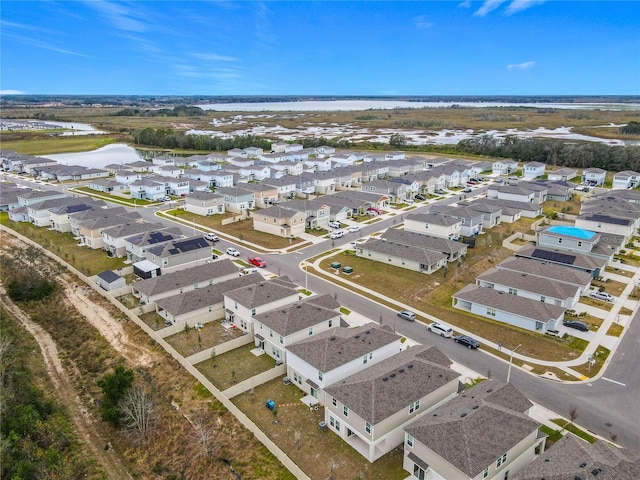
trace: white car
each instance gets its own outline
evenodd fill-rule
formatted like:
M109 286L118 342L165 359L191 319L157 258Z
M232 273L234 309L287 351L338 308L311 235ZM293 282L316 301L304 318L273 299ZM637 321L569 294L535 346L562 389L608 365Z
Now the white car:
M600 300L609 302L613 302L615 298L611 295L605 292L595 292L590 295L592 298Z
M330 239L338 239L343 237L344 236L344 232L341 230L337 230L333 232L329 235Z
M203 236L204 239L208 241L215 242L219 241L219 237L216 235L212 233L205 233Z
M360 226L356 225L355 225L349 227L349 232L351 233L355 233L360 231Z
M330 228L341 228L341 223L336 221L333 221L328 224Z
M231 256L238 257L240 256L240 252L236 249L232 247L230 247L226 249L226 254L230 255Z
M453 332L452 328L448 327L445 325L437 323L432 323L427 326L427 330L437 334L446 338L448 338L452 337L453 333Z

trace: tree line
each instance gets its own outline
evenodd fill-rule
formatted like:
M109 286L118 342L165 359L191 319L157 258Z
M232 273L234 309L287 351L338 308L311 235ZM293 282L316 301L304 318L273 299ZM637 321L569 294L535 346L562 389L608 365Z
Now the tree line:
M197 106L179 105L172 108L149 109L139 108L125 108L111 115L116 116L126 116L149 117L197 117L206 115L206 112Z
M252 146L262 148L266 151L270 151L271 147L271 142L258 136L252 135L235 136L230 138L211 137L204 135L187 135L181 132L176 132L171 129L161 129L146 128L135 133L134 137L135 143L139 145L159 147L165 149L176 149L206 151L226 151L235 148L246 148Z

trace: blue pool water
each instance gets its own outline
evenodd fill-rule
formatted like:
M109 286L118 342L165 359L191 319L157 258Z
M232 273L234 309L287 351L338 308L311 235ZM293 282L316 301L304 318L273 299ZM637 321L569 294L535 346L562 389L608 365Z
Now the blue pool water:
M588 240L594 237L597 233L590 231L586 230L575 227L560 225L555 225L557 226L552 226L547 229L548 231L553 233L571 236L583 239Z

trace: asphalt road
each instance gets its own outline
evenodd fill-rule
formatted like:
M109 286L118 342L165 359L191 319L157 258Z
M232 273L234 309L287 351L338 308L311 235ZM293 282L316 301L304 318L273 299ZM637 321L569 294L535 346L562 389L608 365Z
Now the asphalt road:
M566 384L539 378L514 367L511 373L511 382L521 390L527 397L566 418L570 417L569 410L575 407L577 414L576 423L605 438L615 438L617 443L628 448L640 449L640 374L638 370L640 363L640 310L638 310L606 369L597 380L587 383ZM241 253L241 259L256 253L266 259L269 271L288 276L297 283L315 292L335 295L341 304L377 322L393 326L398 333L422 343L435 345L453 360L483 375L505 381L509 363L478 350L469 350L448 339L441 338L427 331L423 323L403 321L396 316L396 312L337 285L307 274L299 268L300 261L328 250L331 245L329 241L311 246L294 253L283 255L265 255L223 240L216 244L216 248L223 251L229 246L235 246ZM352 241L376 231L388 228L402 221L402 215L380 221L365 227L358 233L347 233L336 245ZM160 221L154 212L163 207L147 208L136 209L147 221ZM458 202L458 197L441 200L442 205ZM34 186L28 180L9 179L23 185ZM182 226L184 233L189 236L194 233L194 229ZM39 188L60 190L62 188L38 185ZM474 195L485 192L486 186L474 191Z

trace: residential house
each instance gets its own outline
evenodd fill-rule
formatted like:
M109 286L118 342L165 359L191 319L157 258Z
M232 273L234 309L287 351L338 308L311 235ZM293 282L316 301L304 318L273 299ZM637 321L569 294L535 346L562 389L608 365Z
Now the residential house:
M158 166L152 169L155 172L162 176L170 177L175 178L181 177L184 171L181 167L174 165L167 165L165 166Z
M495 199L506 200L525 203L533 203L536 195L533 191L524 188L519 185L491 185L487 190L487 199Z
M204 324L211 321L221 319L225 317L224 302L225 295L228 290L232 290L253 285L263 280L260 275L249 275L239 276L233 278L208 282L200 282L196 288L186 290L182 293L169 296L164 296L155 300L157 314L172 324L185 324L193 327L197 323ZM164 274L155 278L164 278Z
M391 203L400 203L406 199L408 188L405 184L388 180L375 180L361 184L361 192L374 193L388 197Z
M573 480L577 479L610 480L635 480L640 478L640 457L637 451L620 448L613 443L603 440L598 440L592 443L585 441L574 434L565 434L543 453L514 474L509 476L509 480Z
M495 268L490 268L476 278L476 285L481 287L492 288L498 291L570 309L574 307L579 300L582 292L580 287L550 279L511 270L506 270Z
M71 204L67 204L62 206L49 209L50 228L54 229L59 233L65 233L71 231L70 215L87 210L94 210L102 208L106 208L105 202L93 199L89 197L85 197L81 202Z
M287 238L297 237L304 233L305 229L305 213L298 210L294 210L281 206L271 206L253 213L253 228L256 230Z
M292 200L279 204L279 206L298 212L304 212L305 222L305 228L313 229L316 228L328 228L328 224L330 221L330 207L321 200Z
M628 189L635 188L640 185L640 173L633 171L622 171L624 172L619 172L614 175L613 180L612 189Z
M150 172L153 165L153 164L154 163L141 160L139 161L131 162L126 164L127 168L132 170L135 172L147 173Z
M390 182L399 183L405 185L405 191L404 198L399 197L400 202L413 201L414 196L419 193L420 189L420 184L417 180L405 177L395 177L389 179Z
M225 207L224 196L210 191L197 191L188 195L185 199L185 210L198 215L207 216L225 213Z
M321 195L325 195L330 194L336 191L336 187L338 175L335 170L323 172L318 172L307 174L302 175L303 178L313 179L315 191L316 194Z
M240 167L239 172L240 175L246 177L248 181L260 181L266 178L269 178L271 174L271 170L269 166L263 165L251 165L253 166Z
M335 154L335 148L333 147L328 146L324 145L325 146L320 146L315 148L316 155L319 157L323 158Z
M329 330L341 324L341 317L337 309L327 308L321 304L325 301L317 297L310 297L292 304L258 314L253 317L255 346L262 349L268 355L278 362L287 363L287 350L292 344ZM328 300L337 304L331 295L327 294Z
M267 185L261 182L262 183L250 183L242 184L242 188L254 192L254 205L258 208L265 208L278 202L278 189L275 187Z
M599 277L604 270L608 262L607 260L602 258L577 252L568 252L564 250L538 246L534 247L524 247L514 253L518 257L527 258L559 265L563 265L589 273L594 278Z
M304 165L309 168L314 172L323 171L327 171L331 170L332 162L330 158L318 157L310 158L304 161Z
M479 316L535 332L544 333L550 330L556 330L562 323L566 308L561 306L553 305L521 296L511 294L491 288L474 285L468 285L451 296L454 307Z
M126 184L120 183L116 181L105 179L97 179L89 182L87 186L91 189L104 193L110 194L116 192L123 192L129 189Z
M507 175L515 173L518 171L518 162L511 160L499 160L492 163L492 175Z
M214 187L217 173L215 170L208 171L196 169L186 169L182 176L187 179L189 179L190 183L193 181L200 181L205 183L207 187Z
M165 179L169 194L174 196L185 197L190 193L190 180L187 178L178 177L174 178L170 177L165 177Z
M149 247L179 239L185 238L181 231L180 227L163 228L155 230L142 232L142 233L130 236L124 239L124 245L127 258L127 261L135 263L146 259L147 254L146 252Z
M390 151L392 152L387 152L385 155L385 160L390 161L396 161L405 159L405 152L403 151Z
M404 442L403 428L416 419L426 415L435 408L455 397L458 387L458 374L449 368L451 361L435 347L418 345L410 348L326 387L325 392L325 421L331 431L372 463ZM323 372L319 371L313 381L323 379Z
M79 245L83 245L93 249L100 249L104 248L104 241L102 235L102 231L116 226L134 222L142 222L142 218L140 214L136 212L126 212L118 214L116 209L110 208L109 209L91 210L86 210L79 213L86 215L77 224L79 232L80 241ZM71 230L75 235L74 226L74 221L77 214L73 214L70 218L70 224Z
M501 207L494 205L474 201L462 204L470 209L478 212L482 214L483 218L483 228L484 230L492 228L500 224L501 223L502 209Z
M58 212L64 210L66 214L78 212L93 208L98 208L105 205L104 202L85 197L80 198L64 197L66 198L51 199L29 205L27 208L28 221L38 227L46 227L55 228L56 224L60 217L54 217L53 211ZM69 231L68 218L67 216L67 231Z
M164 180L159 177L153 176L155 177L143 177L142 180L137 180L130 184L129 183L131 197L138 199L143 199L155 201L168 195L169 194L167 186Z
M524 164L523 173L523 177L526 179L532 179L540 177L545 175L546 166L544 163L536 162L529 162Z
M248 210L255 208L255 196L253 191L237 187L220 187L216 189L216 193L222 195L224 198L224 203L225 211L241 214Z
M248 147L243 150L248 158L259 158L264 152L262 148L256 147Z
M531 218L535 218L542 215L542 206L536 203L528 203L510 200L482 198L469 203L470 205L477 204L486 204L499 207L502 209L501 220L506 223L510 223L517 220L521 217Z
M5 212L19 208L20 206L18 202L18 194L25 191L25 189L17 186L17 185L9 183L3 183L2 187L0 190L0 211Z
M389 228L384 232L380 238L393 243L418 247L444 254L449 262L457 261L463 258L467 253L468 246L464 243L450 240L445 238L437 237L396 228Z
M133 295L138 298L141 304L148 304L153 303L160 299L183 294L196 289L238 278L238 266L229 259L222 259L215 262L207 263L190 268L175 271L153 278L142 280L131 284ZM261 280L261 276L253 277Z
M274 178L264 179L261 183L265 185L275 187L277 190L279 200L290 199L295 198L296 194L296 184L298 180L297 178L285 177L277 179Z
M22 190L17 193L18 206L23 207L28 207L42 202L46 200L61 199L66 198L66 193L53 190L41 191L43 190L20 189Z
M309 198L309 195L315 194L315 180L312 176L308 175L301 175L295 178L296 185L295 189L296 195L306 198Z
M578 174L576 169L568 168L562 168L557 170L548 172L547 177L549 181L568 181L574 179Z
M141 173L130 170L123 169L119 170L115 173L115 181L120 184L128 186L132 184L137 181L139 181L143 178Z
M216 171L211 171L211 179L213 186L217 188L222 187L233 187L235 183L233 173L228 172L219 170L214 170Z
M366 242L358 244L355 246L356 255L363 258L380 262L389 265L428 274L433 273L446 265L448 259L444 254L418 246L395 243L391 241L373 238L369 238Z
M426 234L437 237L446 238L450 240L456 240L460 237L462 224L460 219L446 214L428 213L424 214L410 214L405 217L404 230L409 231Z
M160 230L165 226L161 223L135 222L130 222L112 227L102 230L103 248L107 252L109 256L116 257L124 257L127 255L126 246L126 238L148 232Z
M544 452L546 437L538 432L540 424L527 415L533 404L511 384L503 384L494 380L482 382L408 425L405 429L403 468L411 474L409 479L504 480L509 479Z
M436 204L430 208L430 212L444 214L460 219L461 225L460 234L464 237L470 237L478 235L483 232L484 216L482 213L470 208L466 206L459 206L455 207L449 206L441 206Z
M254 334L254 317L268 311L282 308L299 300L299 294L294 285L287 285L274 281L263 281L259 283L231 290L227 290L224 294L224 306L226 319L248 334ZM244 277L256 277L256 275L247 275Z
M212 260L211 246L201 235L180 239L176 239L165 243L161 243L147 248L146 253L146 260L154 264L161 269L161 273L191 267Z
M499 270L506 270L515 272L528 277L537 277L545 279L550 279L556 282L567 284L576 287L580 290L580 295L584 295L588 292L592 278L590 274L564 265L557 264L526 258L513 256L506 259L495 267Z
M636 234L640 222L640 218L636 214L635 219L629 218L624 214L619 215L611 214L606 214L586 213L578 216L575 221L575 227L591 232L606 233L623 236L625 240L625 244L631 240Z
M383 209L389 207L390 197L384 194L365 191L349 190L337 192L330 196L323 198L323 201L330 203L334 201L337 198L346 200L350 202L355 213L364 213L367 208L374 207L379 209Z
M325 388L349 376L389 358L403 350L401 336L391 331L390 327L379 327L374 324L368 324L360 327L350 328L333 325L333 328L287 346L286 350L287 360L287 375L298 388L318 401L322 405L326 404L324 393ZM322 379L318 378L318 372L322 372Z
M588 168L583 171L581 179L583 183L588 182L589 185L592 186L604 185L607 171L599 168Z
M269 166L272 176L279 178L285 176L298 176L303 174L304 170L304 163L300 162L285 161Z
M601 238L597 233L572 226L560 225L552 225L544 228L536 234L538 246L545 247L556 248L561 250L574 251L585 253L590 253Z
M156 157L152 158L152 163L153 165L164 166L171 165L171 166L175 165L175 158L171 156L165 155L161 155Z

